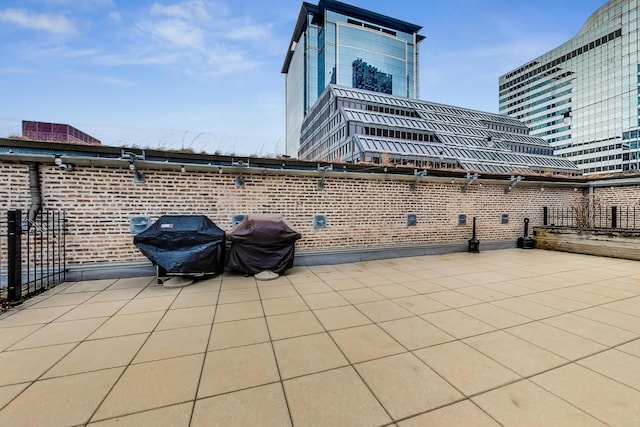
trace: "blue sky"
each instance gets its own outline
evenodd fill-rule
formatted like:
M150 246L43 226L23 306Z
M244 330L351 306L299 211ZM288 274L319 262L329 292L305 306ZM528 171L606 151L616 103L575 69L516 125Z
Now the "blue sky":
M198 152L270 156L283 153L285 128L284 105L284 76L279 72L302 2L291 0L4 0L0 1L0 136L21 135L21 119L68 123L96 137L106 145L162 149L188 148ZM605 0L423 0L346 0L351 4L422 26L420 93L422 99L497 113L498 76L563 43L576 34L587 19Z

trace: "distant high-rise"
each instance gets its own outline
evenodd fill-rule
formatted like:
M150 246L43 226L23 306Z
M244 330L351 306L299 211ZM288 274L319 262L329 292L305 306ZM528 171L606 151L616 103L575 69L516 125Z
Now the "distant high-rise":
M530 128L531 134L545 139L554 149L555 154L571 159L586 173L605 173L611 171L633 170L640 169L640 31L639 26L640 4L635 0L610 0L589 18L577 35L564 44L500 77L499 82L499 112L521 120Z
M286 154L297 157L300 140L301 127L305 115L328 85L332 84L370 90L402 97L419 98L419 43L425 38L417 33L422 27L332 0L320 0L317 6L309 3L303 2L282 69L286 79Z

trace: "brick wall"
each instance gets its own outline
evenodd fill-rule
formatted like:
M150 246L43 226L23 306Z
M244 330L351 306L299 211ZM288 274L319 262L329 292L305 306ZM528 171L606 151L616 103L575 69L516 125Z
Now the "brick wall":
M522 182L509 193L504 193L508 180L500 184L477 180L465 194L460 191L462 181L434 181L430 178L422 178L415 191L410 191L411 180L379 175L364 176L336 172L327 174L324 190L316 189L320 174L311 171L308 175L263 172L244 175L245 187L236 187L234 174L211 172L182 172L174 170L144 170L146 184L134 184L130 169L102 166L79 166L72 172L62 171L52 165L42 165L41 169L44 209L65 209L68 219L67 258L69 264L145 260L133 243L133 235L128 231L131 216L149 216L153 221L163 214L204 214L225 230L230 230L232 216L238 214L276 213L285 216L304 237L296 244L298 252L348 249L411 246L466 242L471 237L472 217L478 217L478 239L485 241L514 240L522 234L524 217L530 217L532 226L542 224L542 206L564 206L584 194L569 187L558 187ZM27 165L0 164L1 170L9 176L11 184L1 183L0 194L15 207L26 210L29 205ZM318 214L326 214L327 228L314 230L313 217ZM407 226L407 214L417 214L417 226ZM467 226L458 226L458 214L467 214ZM501 224L501 214L509 214L509 224Z

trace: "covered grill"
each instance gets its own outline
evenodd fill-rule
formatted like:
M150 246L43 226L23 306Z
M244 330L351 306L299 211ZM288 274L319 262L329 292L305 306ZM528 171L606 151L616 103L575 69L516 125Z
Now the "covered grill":
M134 243L142 253L150 259L158 268L158 275L174 275L197 276L220 273L224 271L224 263L226 239L225 232L215 225L208 217L201 215L163 215L151 227L135 236Z
M302 237L283 217L274 215L248 215L228 233L227 237L231 243L230 251L227 263L228 268L233 271L249 275L253 275L265 271L269 271L280 274L293 266L295 247L295 241Z

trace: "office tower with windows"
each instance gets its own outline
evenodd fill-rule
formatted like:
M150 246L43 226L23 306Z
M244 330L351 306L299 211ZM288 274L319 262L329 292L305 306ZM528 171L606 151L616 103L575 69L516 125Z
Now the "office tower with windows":
M572 160L586 173L602 173L640 169L640 72L638 15L640 11L640 3L635 0L610 0L590 16L578 34L564 44L500 77L499 82L499 112L523 121L530 129L531 134L545 139L554 149L555 154Z
M419 98L419 43L425 38L418 34L421 27L399 20L333 0L320 0L318 5L303 2L282 69L286 82L286 154L296 157L300 143L301 129L304 117L328 85L333 84L378 92L401 97Z

